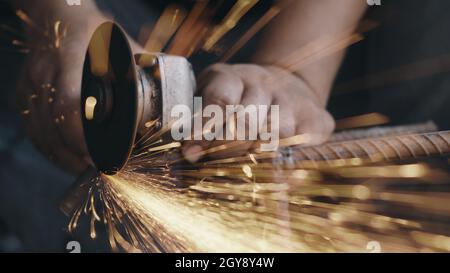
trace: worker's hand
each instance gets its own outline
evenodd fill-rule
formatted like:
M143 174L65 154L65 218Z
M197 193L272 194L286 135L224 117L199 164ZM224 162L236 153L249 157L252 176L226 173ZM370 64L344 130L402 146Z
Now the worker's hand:
M83 66L86 52L92 35L99 25L111 20L97 10L92 8L79 14L74 13L68 10L58 14L61 18L59 26L51 25L49 31L50 35L45 35L38 29L31 28L28 32L33 49L27 58L18 88L18 94L19 104L25 124L26 129L38 149L59 166L70 172L77 174L83 171L87 166L89 158L84 140L81 115L80 91L81 87ZM140 52L143 50L130 38L130 43L134 52ZM54 37L59 28L59 34L64 36Z
M26 129L36 146L51 160L68 171L79 174L87 165L87 152L85 146L80 112L80 91L84 58L91 35L101 22L107 20L99 13L93 14L86 14L82 18L77 16L60 14L62 23L58 26L52 24L48 30L50 34L46 35L38 29L30 28L27 32L30 38L28 42L33 45L32 49L24 65L24 69L18 88L18 102L24 121ZM65 36L56 37L55 33L59 30L59 35L63 35L66 26L67 30Z
M334 121L330 114L326 111L324 106L326 102L320 100L319 96L300 78L278 67L251 65L237 65L215 64L202 73L199 77L199 91L203 98L203 106L214 104L225 108L226 105L241 105L245 106L252 105L279 105L279 110L280 139L300 134L309 134L313 136L307 145L319 144L327 140L334 129ZM227 143L223 141L191 141L184 144L183 151L185 158L192 162L197 161L208 148ZM255 142L248 141L237 145L223 153L217 153L218 157L242 154L254 146Z
M18 97L26 130L39 150L51 160L69 172L80 173L87 165L86 157L87 153L83 139L80 112L80 90L84 57L90 37L98 23L93 23L74 20L67 21L63 20L61 27L68 27L66 37L61 37L60 44L56 44L56 37L47 37L33 31L29 35L34 46L25 63L18 89Z

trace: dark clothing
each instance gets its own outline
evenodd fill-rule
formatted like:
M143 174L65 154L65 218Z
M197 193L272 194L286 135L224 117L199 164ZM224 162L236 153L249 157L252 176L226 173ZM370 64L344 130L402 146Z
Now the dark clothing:
M450 10L450 1L441 0L437 1L419 1L397 0L395 1L383 1L382 6L372 8L366 18L379 22L380 26L367 33L363 41L351 47L342 68L333 93L329 107L335 117L340 117L373 112L381 112L391 118L393 124L415 123L431 120L435 121L441 130L450 130L450 37L449 33L450 21L448 14Z

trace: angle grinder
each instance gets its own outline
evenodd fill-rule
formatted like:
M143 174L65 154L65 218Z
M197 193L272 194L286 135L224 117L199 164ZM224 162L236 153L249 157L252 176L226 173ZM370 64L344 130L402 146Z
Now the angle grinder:
M156 120L161 121L161 127L168 126L171 122L170 112L173 106L182 104L188 106L192 111L193 97L196 86L195 78L191 65L185 58L157 53L148 53L134 54L131 48L124 31L116 24L108 21L99 26L94 33L90 41L84 62L81 93L82 120L85 140L93 164L79 178L61 206L64 213L69 215L81 198L80 185L98 175L99 172L112 176L126 165L132 153L136 139L145 134L148 129L146 123Z

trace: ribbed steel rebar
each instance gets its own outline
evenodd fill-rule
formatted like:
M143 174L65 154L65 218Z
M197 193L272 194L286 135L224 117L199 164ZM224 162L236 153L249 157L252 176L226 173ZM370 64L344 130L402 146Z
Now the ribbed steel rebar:
M289 152L294 161L301 161L305 160L312 161L323 161L358 158L374 161L387 161L409 159L413 159L430 156L450 154L450 131L443 131L430 133L401 135L377 138L362 139L358 139L350 141L331 143L313 147L294 148Z
M413 134L425 133L437 131L439 129L434 122L430 121L429 122L418 124L408 125L389 127L378 127L367 129L361 129L347 130L333 134L329 141L330 142L339 142L359 139L381 137L385 137L398 135Z

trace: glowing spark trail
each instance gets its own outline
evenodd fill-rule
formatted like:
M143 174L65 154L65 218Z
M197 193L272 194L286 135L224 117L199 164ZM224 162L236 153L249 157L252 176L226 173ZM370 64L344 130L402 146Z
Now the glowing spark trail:
M210 51L215 44L229 31L234 28L241 18L253 7L257 4L259 0L238 0L224 19L222 23L213 30L211 34L207 39L203 47L204 51Z
M69 230L74 231L82 213L91 215L91 237L96 238L95 224L102 221L108 229L112 248L117 251L143 252L179 252L183 251L216 252L343 252L348 251L365 252L367 243L374 240L381 243L384 252L413 251L439 252L448 250L448 228L450 188L445 182L450 178L447 172L433 168L426 163L378 165L377 163L394 158L386 157L374 162L367 155L355 158L344 153L335 159L314 158L316 164L308 164L308 159L298 155L305 154L296 148L289 148L297 152L296 161L289 162L289 156L283 156L277 164L277 157L258 154L225 162L208 161L191 166L169 163L180 161L175 159L180 148L178 144L166 142L162 139L144 154L138 146L133 158L124 170L113 176L101 175L90 183L88 196L81 207L73 215ZM448 154L450 150L450 136L448 131L418 135L393 136L393 139L411 139L405 143L415 155ZM417 192L403 185L418 184L430 190ZM374 143L381 140L364 140ZM378 153L389 147L379 148ZM416 143L411 142L416 137Z

